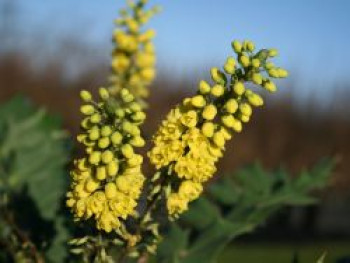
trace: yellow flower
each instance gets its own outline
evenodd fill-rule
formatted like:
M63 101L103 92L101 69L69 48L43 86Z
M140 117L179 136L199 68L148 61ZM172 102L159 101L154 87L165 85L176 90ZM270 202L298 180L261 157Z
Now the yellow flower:
M181 123L185 126L190 127L188 128L195 127L197 123L197 114L194 110L190 110L182 115L180 119Z

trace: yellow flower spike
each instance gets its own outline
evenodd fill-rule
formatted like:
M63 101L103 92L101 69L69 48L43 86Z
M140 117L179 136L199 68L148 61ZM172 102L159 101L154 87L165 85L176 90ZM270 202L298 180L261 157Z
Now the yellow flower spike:
M206 105L206 101L202 95L196 95L198 96L194 96L191 100L191 103L194 107L201 108L205 106Z
M219 70L219 69L215 67L213 68L212 68L210 72L211 74L212 79L215 83L223 85L226 85L227 79L224 73Z
M112 130L111 126L107 125L106 125L102 127L101 130L101 135L105 137L110 136L112 134Z
M223 135L219 132L215 132L217 133L214 133L213 137L213 141L215 145L221 148L225 145L225 139Z
M85 90L82 90L80 93L80 95L81 99L85 102L90 102L92 100L92 96L90 92Z
M81 113L85 115L91 115L95 112L95 108L91 105L82 105L80 109Z
M237 100L233 99L229 99L225 104L225 109L227 112L232 114L236 112L238 108L238 104Z
M269 81L265 81L263 84L263 87L268 91L272 93L276 92L277 91L277 87L276 86L272 81L268 80Z
M268 54L270 57L274 57L278 55L278 50L276 49L270 49Z
M217 113L217 109L215 105L211 104L209 105L207 105L204 109L202 113L203 118L207 120L213 120L215 117Z
M236 40L232 42L232 47L234 51L238 54L240 54L242 51L242 44L238 41Z
M116 176L119 170L119 165L117 161L116 160L112 160L112 161L108 163L107 168L107 172L108 176Z
M104 138L100 138L98 142L98 147L101 149L106 149L110 144L110 139L107 137L102 137Z
M249 57L245 55L241 55L239 58L239 61L242 66L246 68L250 66L250 59Z
M233 87L233 91L238 95L241 96L245 91L245 87L243 83L239 81L240 82L235 82Z
M99 91L99 95L102 100L107 100L109 97L109 93L107 89L105 88L100 88Z
M256 58L255 58L253 59L252 60L252 66L255 68L259 68L261 63L260 64L260 60Z
M104 151L101 156L101 159L104 164L108 164L113 160L114 156L113 152L109 150L105 151Z
M253 83L257 85L261 85L263 81L262 76L261 74L257 73L253 73L252 78Z
M89 163L93 165L97 165L100 162L101 158L101 152L97 151L93 151L90 155L89 158Z
M221 120L224 125L229 128L231 128L235 125L235 121L236 121L234 117L231 115L225 115L221 117Z
M202 126L202 132L204 136L209 137L207 138L213 137L215 129L215 125L211 122L205 122Z
M121 150L122 154L127 158L131 158L134 153L133 148L130 144L124 144L123 146L122 144Z
M216 84L218 85L214 85L211 90L211 94L216 97L220 97L224 94L225 90L225 89L222 85Z
M252 114L252 107L247 103L243 103L239 105L240 112L244 115L247 116L251 116Z
M201 80L199 84L199 92L204 95L207 94L209 94L211 89L210 85L205 81L203 80Z
M117 131L115 132L111 135L111 141L113 145L117 145L121 144L123 138L122 134Z
M96 178L99 180L105 180L106 178L107 173L106 168L105 166L100 166L96 168Z
M98 189L100 185L100 182L91 178L90 179L86 181L85 188L86 191L90 193L91 193Z
M112 199L116 197L117 195L117 187L115 183L110 183L112 182L105 184L105 194L107 199Z

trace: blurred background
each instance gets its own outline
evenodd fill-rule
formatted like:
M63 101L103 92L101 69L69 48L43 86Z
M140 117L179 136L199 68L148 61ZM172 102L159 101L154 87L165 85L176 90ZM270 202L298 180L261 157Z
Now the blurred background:
M158 32L155 42L158 54L158 76L151 92L149 115L146 131L149 138L166 113L187 94L193 93L200 78L209 79L208 69L213 66L220 66L231 53L230 43L234 39L249 39L254 41L258 47L277 47L281 54L275 63L289 70L291 76L280 83L280 93L270 97L265 109L257 111L251 123L246 126L245 132L238 136L229 146L225 156L220 163L220 172L229 172L258 160L266 169L274 169L283 166L296 174L323 157L334 157L338 161L330 186L321 195L322 201L317 207L285 209L256 233L238 240L240 259L247 262L249 255L246 251L264 242L265 252L255 251L254 256L271 251L287 263L292 256L292 251L315 254L315 258L326 249L331 253L339 248L350 253L350 103L350 51L348 47L350 39L350 2L346 0L266 1L253 0L246 2L230 0L174 1L156 1L152 2L161 5L164 11L149 23ZM106 0L102 1L84 0L0 0L0 103L5 102L17 94L25 94L36 104L45 107L48 112L61 116L66 129L74 135L78 132L79 112L79 89L93 90L104 84L109 73L110 53L112 48L111 37L118 11L125 3L121 0Z

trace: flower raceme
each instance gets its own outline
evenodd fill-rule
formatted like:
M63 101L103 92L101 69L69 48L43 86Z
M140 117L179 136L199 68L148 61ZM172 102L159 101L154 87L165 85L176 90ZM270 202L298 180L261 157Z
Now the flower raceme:
M142 0L137 3L129 2L129 9L122 10L120 18L116 20L117 28L113 35L113 39L115 46L112 55L112 61L111 65L113 73L110 79L110 84L109 88L112 94L116 94L123 88L128 87L129 91L134 95L137 101L142 102L141 106L145 105L144 99L147 98L149 93L148 88L154 79L156 74L155 65L156 61L155 50L152 40L155 35L155 31L151 29L141 32L142 26L148 22L150 18L158 12L159 8L155 7L145 12L144 7L147 1Z
M249 122L254 107L262 106L264 102L260 95L246 86L249 82L272 93L278 89L271 78L282 78L287 77L288 73L285 69L275 67L269 60L278 54L275 49L265 49L255 52L255 44L250 41L233 41L232 46L237 58L229 57L221 70L217 68L211 68L212 85L205 81L200 81L198 91L195 96L184 99L182 103L171 110L166 119L162 123L153 139L154 145L148 154L151 162L158 169L170 169L170 187L171 191L167 193L167 207L170 217L174 218L186 210L189 202L198 198L203 189L203 184L213 176L216 170L216 163L223 154L226 141L230 140L235 133L240 133L243 128L243 124Z
M139 127L145 119L145 114L133 95L126 89L122 89L117 97L111 97L108 89L103 88L99 90L100 101L94 101L91 94L87 91L81 91L81 97L85 104L81 106L81 111L85 118L81 121L82 132L76 139L85 146L85 157L75 160L73 169L71 173L72 180L71 189L68 193L67 206L71 208L76 220L84 220L92 218L96 221L96 227L107 232L120 228L123 221L129 216L134 216L137 202L142 190L144 180L144 176L141 171L142 156L134 152L134 148L144 146L145 142L141 136Z

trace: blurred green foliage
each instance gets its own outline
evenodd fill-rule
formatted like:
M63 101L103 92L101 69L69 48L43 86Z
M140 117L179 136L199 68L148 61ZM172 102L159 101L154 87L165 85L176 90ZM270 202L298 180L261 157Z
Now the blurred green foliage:
M234 239L241 235L249 233L265 222L271 215L284 206L295 205L300 206L313 204L318 200L310 195L310 191L321 188L326 185L334 165L334 161L326 158L308 171L304 171L294 179L283 169L272 172L267 172L258 164L251 165L239 171L233 175L224 176L216 182L210 185L206 196L193 203L188 212L183 216L181 221L170 225L164 239L159 248L157 262L171 263L217 262L218 257L226 246Z
M66 133L61 128L61 122L59 118L49 115L42 109L38 109L23 97L17 97L0 106L0 186L1 202L0 239L9 253L14 253L15 249L26 250L22 243L28 239L38 249L45 252L47 257L53 259L58 262L62 262L65 255L65 243L67 231L63 227L63 220L60 216L59 212L67 182L66 167L70 151ZM27 250L33 250L30 246Z

